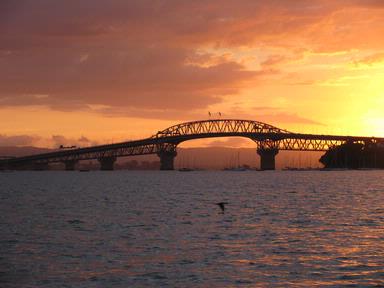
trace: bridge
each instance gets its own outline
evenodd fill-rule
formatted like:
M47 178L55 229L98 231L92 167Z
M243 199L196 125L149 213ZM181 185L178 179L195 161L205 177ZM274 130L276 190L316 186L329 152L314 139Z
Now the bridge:
M65 163L65 170L75 170L78 161L97 159L100 163L100 170L113 170L114 164L118 157L152 154L157 154L160 159L160 170L174 170L174 160L177 155L177 145L188 140L218 137L246 137L253 140L256 144L256 151L260 158L260 170L275 170L275 157L280 150L313 151L326 151L335 146L347 143L361 143L366 146L384 143L384 138L349 136L325 135L294 133L262 122L248 120L230 119L209 119L178 124L158 132L149 138L112 144L58 151L21 157L9 158L0 160L0 169L25 170L47 170L50 163Z

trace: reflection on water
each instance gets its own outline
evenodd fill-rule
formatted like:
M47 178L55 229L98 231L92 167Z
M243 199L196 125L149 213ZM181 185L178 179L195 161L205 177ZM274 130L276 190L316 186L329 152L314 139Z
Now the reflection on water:
M0 173L0 287L267 287L307 287L311 286L332 287L357 284L363 286L384 285L384 171L296 172L194 172L190 173L117 171L84 173L72 172L30 172ZM228 202L224 215L216 204L222 201Z

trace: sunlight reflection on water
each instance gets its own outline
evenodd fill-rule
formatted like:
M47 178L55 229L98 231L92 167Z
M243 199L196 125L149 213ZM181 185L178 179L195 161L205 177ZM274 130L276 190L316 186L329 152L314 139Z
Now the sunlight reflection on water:
M339 286L357 284L365 286L384 285L384 171L292 172L210 172L206 171L182 173L176 171L164 172L115 171L82 173L74 172L28 172L0 173L1 186L0 199L0 287L234 287ZM227 201L225 214L221 214L216 202Z

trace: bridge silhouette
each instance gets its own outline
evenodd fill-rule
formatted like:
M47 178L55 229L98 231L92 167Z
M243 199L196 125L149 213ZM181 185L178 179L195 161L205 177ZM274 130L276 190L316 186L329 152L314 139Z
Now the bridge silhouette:
M256 150L260 158L260 170L275 170L275 157L280 150L313 151L326 151L333 147L347 143L360 143L366 146L384 142L384 138L372 137L325 135L294 133L262 122L248 120L230 119L209 119L178 124L161 131L148 138L139 140L67 150L56 151L48 153L4 159L0 160L0 169L27 170L47 170L50 163L65 163L65 170L75 170L78 161L97 159L100 163L100 170L113 170L115 161L119 157L153 154L157 154L160 159L160 170L174 170L174 160L177 155L177 146L181 143L189 140L205 138L224 137L246 137L253 140L256 144Z

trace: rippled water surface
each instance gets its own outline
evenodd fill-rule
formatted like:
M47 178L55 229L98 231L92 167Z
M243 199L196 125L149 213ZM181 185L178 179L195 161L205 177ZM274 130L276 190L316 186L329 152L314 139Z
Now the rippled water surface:
M0 173L0 287L288 287L341 287L355 284L359 287L384 287L384 171L292 172L210 172L206 171L182 173L175 171L134 172L130 171L98 172L53 172L22 172ZM224 215L215 203L222 201L228 202Z

